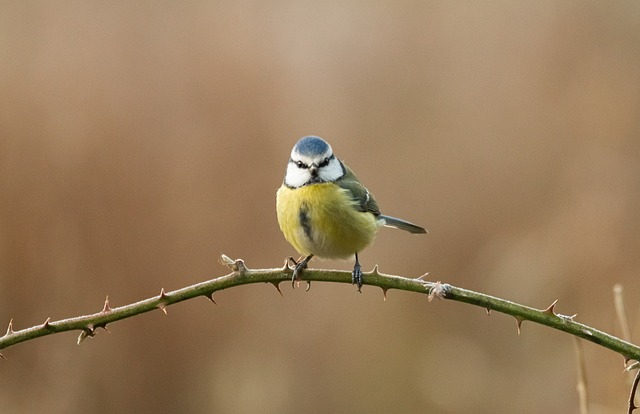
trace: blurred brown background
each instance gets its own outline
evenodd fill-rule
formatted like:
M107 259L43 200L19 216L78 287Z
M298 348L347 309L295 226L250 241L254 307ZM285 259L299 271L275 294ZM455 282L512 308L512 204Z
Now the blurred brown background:
M37 2L7 1L0 3L0 322L19 328L100 310L106 294L116 307L227 273L216 261L220 253L245 259L250 267L277 267L294 252L279 232L273 207L291 147L301 135L316 134L326 138L375 194L384 212L427 226L431 233L423 238L385 229L361 256L364 268L415 277L430 271L429 277L541 308L559 298L558 311L617 335L611 287L622 282L633 333L639 333L640 258L640 2L603 2L304 1L300 2ZM226 413L430 412L439 413L577 413L576 367L571 336L525 322L519 337L512 318L453 302L428 302L424 296L391 290L385 303L379 289L316 283L308 293L283 284L283 298L269 285L249 285L216 294L217 307L202 298L124 321L76 347L77 332L50 336L4 350L7 361L0 361L0 405L3 413L155 412ZM619 355L585 343L589 397L593 413L623 412L629 384ZM351 268L347 262L314 262L314 266Z

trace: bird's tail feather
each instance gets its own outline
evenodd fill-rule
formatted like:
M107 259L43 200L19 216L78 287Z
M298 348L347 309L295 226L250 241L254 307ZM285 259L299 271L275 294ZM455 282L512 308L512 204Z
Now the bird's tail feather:
M426 229L404 220L384 215L378 216L384 220L384 225L388 227L392 227L407 231L413 234L417 234L428 233Z

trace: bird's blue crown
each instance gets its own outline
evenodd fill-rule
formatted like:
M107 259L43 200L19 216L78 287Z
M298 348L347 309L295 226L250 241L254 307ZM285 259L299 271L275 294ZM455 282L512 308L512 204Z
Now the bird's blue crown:
M300 154L312 157L317 156L321 156L326 153L330 148L329 144L319 137L315 136L305 136L298 141L294 147L294 151Z

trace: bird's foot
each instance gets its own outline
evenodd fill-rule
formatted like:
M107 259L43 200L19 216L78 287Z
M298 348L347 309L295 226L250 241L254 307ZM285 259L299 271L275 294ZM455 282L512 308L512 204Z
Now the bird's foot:
M309 254L305 259L297 261L290 256L289 261L293 263L292 286L295 290L296 285L301 279L301 274L307 267L309 260L314 256ZM307 281L307 286L306 291L310 290L311 281Z
M352 284L356 284L358 289L358 292L361 292L361 289L363 285L363 275L362 273L360 263L356 262L353 269L352 274Z

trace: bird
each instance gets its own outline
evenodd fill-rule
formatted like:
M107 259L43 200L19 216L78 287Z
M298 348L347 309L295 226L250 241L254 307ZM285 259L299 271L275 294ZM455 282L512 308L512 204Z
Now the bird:
M285 238L304 259L290 259L293 263L292 285L299 280L303 271L314 256L330 259L348 259L355 256L355 262L352 273L352 282L360 293L363 285L363 275L357 254L372 243L380 226L394 227L415 234L428 233L424 228L404 220L382 214L374 197L358 179L350 168L334 155L331 145L319 136L310 135L300 138L292 149L283 182L276 195L276 209L279 226Z

